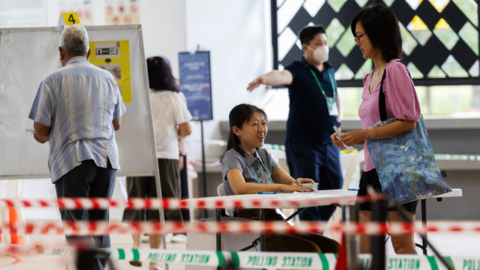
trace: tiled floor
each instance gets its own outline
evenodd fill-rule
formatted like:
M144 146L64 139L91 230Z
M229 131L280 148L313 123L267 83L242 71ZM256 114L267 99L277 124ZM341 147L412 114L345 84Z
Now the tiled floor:
M443 255L456 256L471 255L480 256L480 233L429 233L428 236L432 243ZM10 256L0 255L0 268L7 270L26 270L24 269L35 270L45 269L54 270L58 269L65 270L67 261L65 257L51 255L47 256L34 255L30 256ZM29 239L31 243L46 242L52 245L56 244L63 245L65 239L61 236L34 236ZM132 244L131 239L129 235L112 235L112 247L125 248L130 248ZM125 261L113 261L117 270L131 270L148 269L147 263L141 268L131 266ZM168 245L168 249L185 250L185 244L172 243ZM170 264L170 270L183 270L185 266L181 265ZM394 254L390 243L387 243L387 254ZM417 242L421 242L419 237ZM433 254L430 250L429 254ZM143 245L148 247L148 244Z

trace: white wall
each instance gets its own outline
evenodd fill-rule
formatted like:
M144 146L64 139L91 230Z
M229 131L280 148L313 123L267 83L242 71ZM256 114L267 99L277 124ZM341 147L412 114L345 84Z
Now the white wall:
M152 56L159 55L167 57L171 63L174 76L178 77L178 52L186 50L186 29L185 6L185 0L140 0L140 22L142 25L145 53L147 57ZM59 6L61 0L45 0L44 5L46 9L47 18L46 25L31 25L28 27L47 26L56 26L58 22ZM105 25L105 0L95 0L93 3L93 21L94 25Z
M178 78L178 51L186 51L186 28L185 5L185 0L140 0L140 17L143 33L145 52L146 56L152 56L159 55L167 57L170 61L172 65L172 69L174 76Z
M220 139L219 120L228 120L228 114L233 107L241 103L248 103L263 107L274 93L269 92L262 87L249 94L246 90L248 83L272 68L271 54L270 17L269 0L201 0L186 0L186 18L187 50L195 50L198 44L202 50L209 50L211 54L212 92L214 120L205 122L204 127L205 139ZM200 159L201 155L199 144L192 143L190 156L196 159ZM193 126L192 141L200 139L200 124L195 122ZM218 157L218 148L211 148L207 153L207 157Z
M252 94L246 91L247 84L258 76L270 70L272 66L272 56L270 25L270 0L140 0L140 17L143 33L145 52L146 56L163 55L171 60L173 75L178 78L178 52L188 50L195 50L199 44L202 49L211 51L213 102L214 120L205 123L205 139L220 139L219 120L228 120L228 113L236 105L243 103L249 103L265 108L270 119L286 118L288 103L285 91L268 91L263 87L258 88ZM47 16L46 25L31 25L31 27L40 26L52 26L57 25L60 0L43 0ZM94 25L101 25L105 23L104 13L105 5L105 0L95 0L93 4ZM198 160L201 156L199 144L193 142L200 139L200 125L194 122L190 156ZM218 157L218 150L207 152L207 157Z

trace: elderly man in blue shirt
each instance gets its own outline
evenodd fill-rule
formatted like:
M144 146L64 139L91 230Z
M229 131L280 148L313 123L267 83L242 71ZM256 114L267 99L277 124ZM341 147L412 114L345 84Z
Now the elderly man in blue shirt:
M34 138L40 143L49 142L50 153L48 163L52 178L58 198L82 197L87 198L111 198L116 178L116 172L120 169L117 145L114 132L120 129L120 119L126 110L114 76L107 71L94 66L87 61L90 54L88 39L88 34L84 26L74 25L64 29L61 36L59 49L62 68L48 75L41 83L28 117L34 121ZM63 221L108 221L108 210L61 210L61 216ZM94 258L90 252L79 252L76 259L77 269L95 269L104 270L107 259ZM90 247L110 247L110 239L108 235L101 236L67 236L67 240L71 243L76 241Z

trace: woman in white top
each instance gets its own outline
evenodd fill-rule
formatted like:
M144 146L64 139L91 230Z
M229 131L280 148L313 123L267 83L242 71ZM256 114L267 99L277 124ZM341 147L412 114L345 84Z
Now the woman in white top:
M191 127L189 123L192 117L186 105L185 98L174 78L167 60L161 57L149 57L147 61L148 75L151 92L150 94L156 144L158 166L159 168L161 189L163 198L181 198L181 190L179 170L179 153L178 138L185 137L191 134ZM157 198L156 186L154 177L127 177L127 187L129 198ZM124 221L160 221L159 210L143 210L125 210L123 218ZM166 220L175 221L182 221L180 210L164 210ZM150 245L152 249L156 249L160 248L161 240L161 235L150 235ZM140 234L133 234L134 245L133 248L141 248ZM154 263L151 264L149 269L162 269ZM141 266L141 262L130 261L130 265Z

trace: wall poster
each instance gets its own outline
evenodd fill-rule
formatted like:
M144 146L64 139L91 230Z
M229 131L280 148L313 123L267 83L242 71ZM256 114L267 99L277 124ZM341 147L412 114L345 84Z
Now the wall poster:
M210 51L198 51L194 53L186 52L179 53L179 58L180 78L181 88L186 98L189 111L192 115L194 120L213 120L212 103L211 80L210 57Z
M121 93L124 103L131 103L132 100L131 89L130 60L129 49L129 40L122 40L120 41L108 41L90 42L91 53L89 58L89 62L97 66L110 72L115 77Z
M139 0L106 0L105 5L105 19L106 25L117 25L140 24L139 7Z

